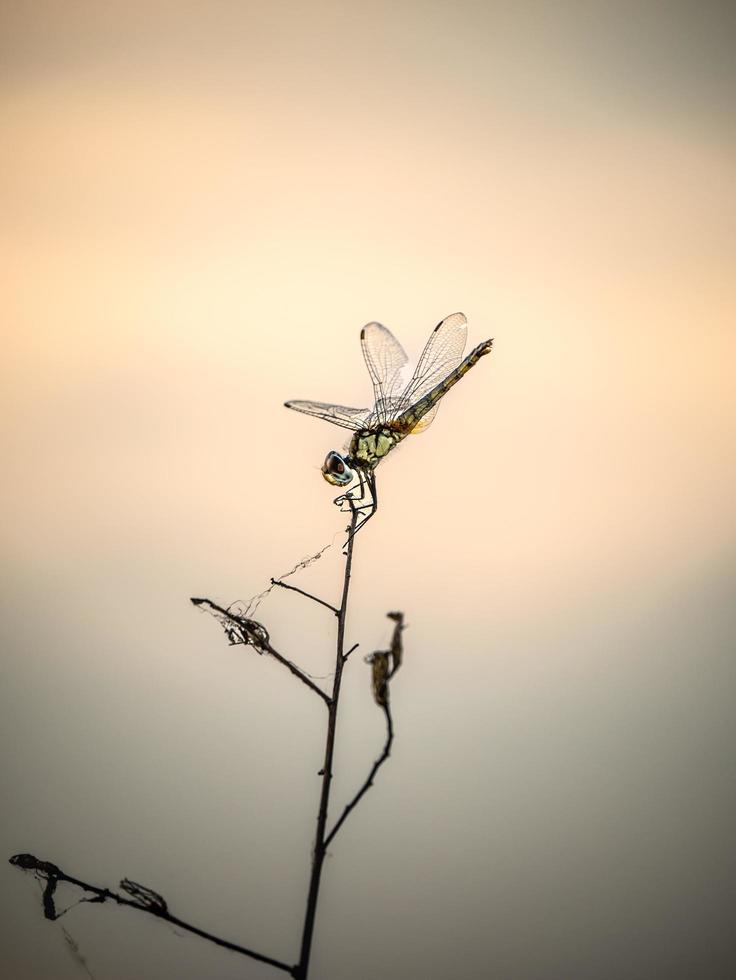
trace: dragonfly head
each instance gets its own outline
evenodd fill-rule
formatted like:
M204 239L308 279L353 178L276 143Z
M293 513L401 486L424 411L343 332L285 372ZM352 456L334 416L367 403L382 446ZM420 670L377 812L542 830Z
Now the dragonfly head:
M330 451L326 457L321 471L324 479L332 485L341 487L346 486L353 481L355 474L348 464L348 459L342 456L335 451Z

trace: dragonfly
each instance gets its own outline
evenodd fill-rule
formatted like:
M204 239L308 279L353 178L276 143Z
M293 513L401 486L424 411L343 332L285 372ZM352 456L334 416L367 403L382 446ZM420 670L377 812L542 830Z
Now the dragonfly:
M480 359L492 350L492 339L482 342L463 359L467 336L467 321L463 313L454 313L444 319L434 328L408 381L408 356L390 330L378 322L371 322L362 328L360 337L363 355L373 386L373 407L359 408L307 400L285 401L285 407L319 418L352 431L352 437L342 453L332 450L327 455L321 469L324 480L345 491L335 502L366 500L366 488L370 495L369 501L356 509L363 512L363 523L375 514L378 506L375 471L380 462L408 435L423 432L435 418L442 398ZM357 481L359 496L347 489Z

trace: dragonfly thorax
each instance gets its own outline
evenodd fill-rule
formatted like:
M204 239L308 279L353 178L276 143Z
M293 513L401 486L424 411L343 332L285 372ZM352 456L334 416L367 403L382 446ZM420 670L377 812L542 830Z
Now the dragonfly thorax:
M386 427L374 429L363 429L353 434L347 454L343 455L335 451L329 451L322 467L322 474L325 480L335 486L348 486L357 476L355 470L372 471L378 464L402 438L404 434Z
M375 429L366 429L356 432L350 443L350 457L356 465L373 469L397 444L403 437L402 433L386 427Z

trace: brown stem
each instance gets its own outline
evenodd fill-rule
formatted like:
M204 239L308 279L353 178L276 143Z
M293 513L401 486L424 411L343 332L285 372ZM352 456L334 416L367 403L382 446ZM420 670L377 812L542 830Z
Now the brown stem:
M321 791L317 822L317 826L299 962L293 973L295 980L307 980L322 870L326 851L326 828L332 775L332 768L339 696L343 669L347 658L344 654L344 643L347 605L352 563L354 539L358 517L358 512L353 502L349 501L351 513L346 552L346 559L341 603L337 614L338 620L335 671L332 694L328 707L328 724L326 738Z

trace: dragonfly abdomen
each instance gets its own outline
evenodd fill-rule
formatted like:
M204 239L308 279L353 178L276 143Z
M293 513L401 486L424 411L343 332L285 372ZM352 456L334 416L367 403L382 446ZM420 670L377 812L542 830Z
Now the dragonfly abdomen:
M485 355L491 352L493 340L491 339L480 344L452 371L440 382L395 420L394 424L401 437L411 432L419 422L436 404L451 387L455 384Z

